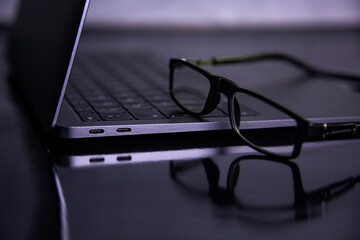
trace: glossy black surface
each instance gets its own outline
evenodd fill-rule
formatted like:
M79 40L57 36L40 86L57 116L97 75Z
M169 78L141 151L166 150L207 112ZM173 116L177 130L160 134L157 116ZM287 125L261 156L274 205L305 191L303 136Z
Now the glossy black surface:
M299 158L289 163L251 157L255 152L232 141L231 134L213 134L218 138L211 142L208 135L159 136L101 141L63 142L54 141L43 136L36 128L25 103L11 89L1 57L0 106L0 239L355 239L359 239L360 203L359 179L360 171L360 140L341 140L306 144ZM243 46L236 53L254 50L282 49L331 67L357 72L360 56L359 31L330 32L291 32L287 33L255 32L233 33ZM187 45L187 35L161 32L147 37L148 46L167 40ZM87 32L88 46L92 46L101 38L108 42L108 46L119 43L110 35ZM135 32L122 33L117 36L126 48L136 49L138 45L131 39L140 35ZM221 43L221 33L197 33L198 42L202 42L207 35ZM3 57L6 31L2 31L0 52ZM227 54L231 51L224 45L216 54ZM199 44L198 54L205 53L206 46ZM234 164L228 181L229 168L236 159L239 165ZM261 85L258 80L244 85ZM335 48L340 44L343 48Z
M360 219L358 205L360 194L359 188L360 162L356 159L359 154L358 148L360 141L346 143L342 142L333 143L329 146L309 147L299 159L293 163L299 172L300 176L293 176L293 170L285 163L252 159L240 162L240 174L236 190L237 200L226 191L226 180L230 164L240 156L247 159L243 154L222 155L210 158L182 161L164 161L152 163L129 164L107 167L93 167L78 169L56 166L66 202L66 216L69 234L77 239L116 239L119 235L124 239L216 239L222 238L235 239L242 237L256 239L288 237L292 239L315 238L338 239L357 239L360 233L357 224ZM328 196L321 189L352 177L357 180L345 183L332 191ZM295 198L294 192L304 191ZM176 172L175 176L171 177L171 170ZM341 152L336 147L341 148Z

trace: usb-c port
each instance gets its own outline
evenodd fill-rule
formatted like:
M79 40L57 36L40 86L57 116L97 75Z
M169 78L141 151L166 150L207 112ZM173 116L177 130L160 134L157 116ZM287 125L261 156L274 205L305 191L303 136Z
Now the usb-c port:
M104 129L92 129L88 131L90 132L88 133L93 134L100 134L104 133Z
M117 159L117 161L131 161L132 159L132 157L130 156L118 156Z
M131 132L131 128L118 128L116 131L119 133Z
M102 157L93 157L95 158L91 158L88 160L92 163L103 162L106 160Z

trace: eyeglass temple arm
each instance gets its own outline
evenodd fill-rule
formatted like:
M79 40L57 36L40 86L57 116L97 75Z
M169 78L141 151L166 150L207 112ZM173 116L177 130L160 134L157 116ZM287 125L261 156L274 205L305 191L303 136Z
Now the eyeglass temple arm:
M197 65L218 65L227 64L242 63L261 62L259 61L276 60L286 62L292 64L292 65L305 71L309 75L319 75L328 76L334 78L340 78L349 80L354 81L360 81L360 76L343 73L324 71L314 67L292 56L280 53L263 53L265 54L248 55L244 56L222 57L214 57L211 59L188 59L188 61Z
M321 199L319 200L329 200L334 198L343 194L354 187L360 180L360 175L356 177L350 177L341 181L334 183L320 189L314 191L308 194L308 195L313 196L317 196L320 194Z
M360 137L360 123L323 123L325 124L312 123L310 126L308 133L308 137L312 139L326 139L330 137L336 137L337 135L341 135L349 137Z

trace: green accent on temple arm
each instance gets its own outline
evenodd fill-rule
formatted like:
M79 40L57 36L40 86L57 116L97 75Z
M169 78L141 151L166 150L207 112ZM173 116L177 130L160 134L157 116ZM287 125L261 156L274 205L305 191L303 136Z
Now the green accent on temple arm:
M321 70L312 66L308 64L303 61L289 55L284 54L280 53L264 53L262 54L258 54L241 56L221 57L214 57L210 59L187 59L186 61L200 66L205 65L214 65L233 64L246 63L266 61L273 60L285 62L290 64L305 71L309 75L319 75L326 76L334 78L340 78L348 80L360 82L360 76L345 73L341 73Z
M317 138L326 139L329 137L335 137L336 135L340 135L349 137L356 138L360 137L360 123L354 122L352 123L327 123L329 124L323 123L324 124L316 123L312 123L312 125L309 129L308 136L311 138Z

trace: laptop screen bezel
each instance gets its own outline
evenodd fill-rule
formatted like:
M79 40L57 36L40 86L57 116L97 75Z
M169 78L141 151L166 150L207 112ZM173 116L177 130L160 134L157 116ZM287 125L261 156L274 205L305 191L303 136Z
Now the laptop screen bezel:
M11 73L21 93L26 101L46 132L50 132L55 127L59 114L65 93L81 34L85 21L90 0L79 0L75 1L71 0L56 1L22 0L19 6L17 17L12 27L8 42L8 59Z

